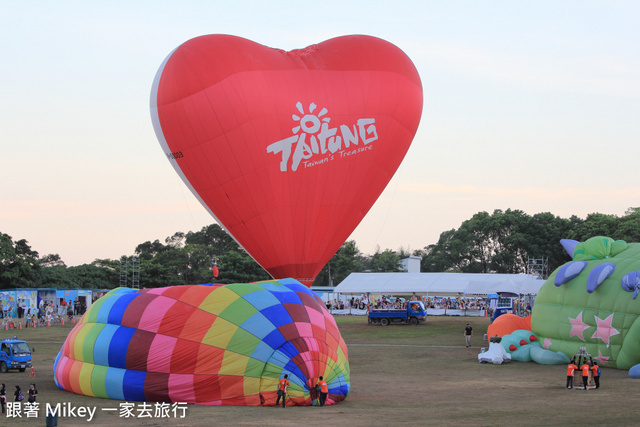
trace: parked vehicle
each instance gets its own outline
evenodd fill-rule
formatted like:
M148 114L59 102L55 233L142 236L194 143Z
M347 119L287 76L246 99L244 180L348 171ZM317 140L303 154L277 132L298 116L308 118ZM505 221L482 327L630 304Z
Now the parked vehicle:
M30 348L27 342L23 340L13 339L5 339L0 342L0 373L6 373L10 369L16 369L23 373L28 368L32 367L32 357Z
M369 309L368 322L369 324L378 323L383 326L387 326L391 323L402 323L406 324L417 325L426 321L427 317L426 309L421 301L409 301L406 309Z
M496 294L492 294L488 296L492 299L491 308L493 309L493 313L491 317L491 322L495 321L500 315L510 313L514 313L513 300L512 298L503 298Z

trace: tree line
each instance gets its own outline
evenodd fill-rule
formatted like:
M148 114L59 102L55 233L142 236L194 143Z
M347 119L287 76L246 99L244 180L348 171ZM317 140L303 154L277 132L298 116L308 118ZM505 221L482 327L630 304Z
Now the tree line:
M630 242L640 242L640 208L629 208L623 216L594 213L583 219L573 216L567 219L548 213L529 215L520 210L496 210L492 213L478 212L455 229L442 232L436 243L414 251L402 248L395 250L377 248L374 254L362 254L354 240L346 241L317 276L314 286L337 285L352 272L400 272L400 260L410 255L422 257L421 272L516 273L527 273L529 258L547 258L550 272L571 259L558 242L563 238L583 241L594 236L601 235ZM270 279L269 275L217 224L211 224L196 232L177 232L163 241L148 241L137 245L134 255L123 255L119 260L97 259L89 264L67 267L58 254L40 255L23 239L15 241L7 234L0 232L0 288L69 288L108 289L116 287L121 283L120 268L121 262L130 262L135 256L140 266L140 287L160 287L185 284L222 283L243 283ZM221 274L215 280L212 273L212 262L215 258Z

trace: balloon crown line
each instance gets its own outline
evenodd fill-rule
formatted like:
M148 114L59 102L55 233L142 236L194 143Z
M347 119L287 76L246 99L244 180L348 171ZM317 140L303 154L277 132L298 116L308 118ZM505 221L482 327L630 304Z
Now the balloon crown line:
M286 51L282 49L274 48L273 49L277 51L293 57L300 58L308 56L318 51L317 45L314 44L301 49L294 49L290 51Z

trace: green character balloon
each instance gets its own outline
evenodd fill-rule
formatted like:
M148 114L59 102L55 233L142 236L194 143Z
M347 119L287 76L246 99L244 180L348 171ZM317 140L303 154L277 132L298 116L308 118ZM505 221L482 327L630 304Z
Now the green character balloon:
M640 298L636 298L640 284L640 243L628 243L598 236L581 243L573 240L560 241L574 260L557 269L548 279L536 297L531 320L532 329L543 348L561 352L570 356L578 352L583 346L600 365L622 369L628 369L640 362Z

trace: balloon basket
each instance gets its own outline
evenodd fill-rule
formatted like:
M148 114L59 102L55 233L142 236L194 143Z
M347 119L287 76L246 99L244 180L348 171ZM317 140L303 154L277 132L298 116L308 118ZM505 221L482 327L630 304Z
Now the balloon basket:
M584 390L584 386L582 374L580 369L576 369L574 373L573 390ZM590 370L589 373L587 383L587 390L595 389L595 382L593 378L593 374Z

